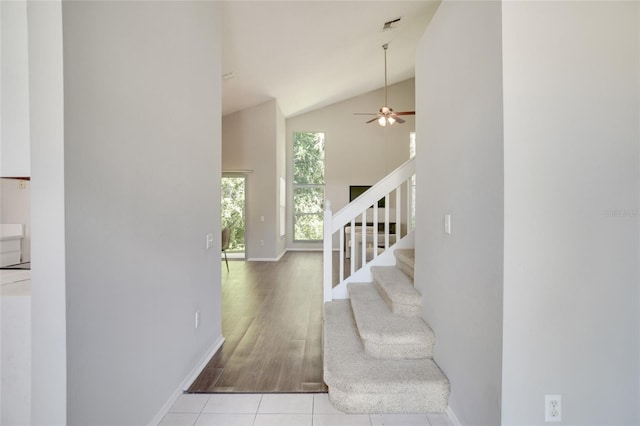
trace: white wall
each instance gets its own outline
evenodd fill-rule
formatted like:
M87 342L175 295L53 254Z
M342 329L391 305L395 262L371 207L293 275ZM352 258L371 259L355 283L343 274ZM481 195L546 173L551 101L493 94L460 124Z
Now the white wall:
M424 295L424 318L436 333L434 358L451 382L450 406L464 425L500 425L502 325L503 185L501 66L500 2L451 2L441 4L418 46L416 64L416 136L417 140L416 171L417 184L415 285ZM451 214L452 234L446 235L443 227L445 214Z
M24 0L0 2L0 63L2 68L0 74L1 99L0 116L0 176L30 176L29 141L29 69L28 46L27 13L27 2Z
M247 176L246 201L247 210L245 236L247 244L245 256L249 260L276 260L281 254L279 240L277 208L279 196L278 181L278 118L278 107L275 100L225 116L222 121L222 171L252 170Z
M220 235L220 223L221 39L218 6L215 2L81 2L63 3L64 31L65 173L68 424L147 424L221 334L220 238L211 250L205 250L205 234ZM201 325L194 329L195 310L201 310Z
M287 119L286 123L288 184L291 180L293 140L294 132L325 132L325 198L331 201L334 213L349 203L349 185L372 185L409 159L409 135L414 129L414 116L405 116L406 123L383 128L376 123L365 124L372 116L353 115L357 112L377 112L384 102L384 89L379 89L314 111ZM414 110L415 87L414 80L410 79L393 85L388 88L389 105L396 111ZM292 188L290 184L288 189L287 230L287 247L292 248L313 248L320 249L321 243L293 243L292 200Z
M31 198L31 185L30 181L1 178L0 181L0 223L17 224L25 224L24 230L25 234L22 244L22 262L29 262L31 255L31 216L30 212Z
M639 15L637 2L504 2L503 11L505 139L505 234L503 424L543 424L544 394L562 394L562 425L639 425L638 356L639 327L638 276L639 74Z
M63 76L62 25L61 1L28 2L30 83L30 120L32 182L31 191L31 219L33 235L31 256L34 265L31 272L32 298L32 379L31 389L32 424L39 425L67 423L67 377L65 259L64 178Z

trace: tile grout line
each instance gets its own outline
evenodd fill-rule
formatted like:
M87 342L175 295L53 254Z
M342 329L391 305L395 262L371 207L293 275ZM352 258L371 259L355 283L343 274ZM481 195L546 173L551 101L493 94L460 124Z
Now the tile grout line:
M200 410L196 419L192 426L195 426L197 422L198 422L202 415L204 410L206 407L211 397L211 395L210 394L207 398L205 403Z
M200 409L196 410L176 412L172 414L187 414L189 413L197 415L195 419L191 424L193 426L197 425L202 418L204 410L214 397L214 395L207 395ZM315 411L318 409L316 402L321 402L317 399L323 394L315 393L310 395L311 397L311 418L310 425L315 426L315 415L321 415L325 416L328 413L320 413ZM254 416L251 424L254 426L257 424L257 416L260 412L265 394L259 393L261 394L253 394L258 396L258 403L255 409ZM419 414L422 419L419 423L425 426L433 426L434 424L431 420L430 413L414 413ZM447 420L446 424L453 425L446 414L438 414L433 416L437 424L440 424L441 417ZM369 420L369 426L375 426L377 423L373 416L381 416L382 414L367 413L367 417ZM269 413L276 415L285 415L288 413ZM231 415L239 415L242 413L228 413ZM303 412L298 412L299 414L303 414ZM294 413L289 413L293 415Z
M253 425L255 425L260 408L264 395L265 394L260 394L260 398L258 403L252 424Z

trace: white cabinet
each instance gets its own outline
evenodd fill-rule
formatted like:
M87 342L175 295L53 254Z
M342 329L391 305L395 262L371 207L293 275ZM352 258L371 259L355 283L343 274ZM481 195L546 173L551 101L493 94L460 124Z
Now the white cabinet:
M24 237L24 225L20 224L2 224L0 227L0 267L18 264L21 262L22 250L22 241Z

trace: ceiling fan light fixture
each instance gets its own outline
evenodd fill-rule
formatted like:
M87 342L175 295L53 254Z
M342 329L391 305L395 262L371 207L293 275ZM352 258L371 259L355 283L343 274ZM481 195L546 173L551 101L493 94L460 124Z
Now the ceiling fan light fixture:
M392 125L396 122L396 119L394 117L388 116L382 116L378 118L378 124L383 127L387 126L387 125L391 126Z

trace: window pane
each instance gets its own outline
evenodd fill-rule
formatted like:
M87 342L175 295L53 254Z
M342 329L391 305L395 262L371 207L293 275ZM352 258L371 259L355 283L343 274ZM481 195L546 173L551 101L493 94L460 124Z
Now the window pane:
M316 132L297 132L294 136L293 158L294 178L294 184L324 184L324 133Z
M231 230L229 247L228 252L243 252L245 248L245 189L245 177L222 177L221 184L221 205L222 227L228 226Z
M294 213L322 213L323 209L324 195L324 187L296 187L294 190Z
M412 230L415 229L415 190L416 190L415 186L416 178L415 173L411 178L411 223L410 225ZM415 157L416 153L416 136L415 132L410 132L410 158Z
M303 215L294 215L294 234L296 240L323 240L323 214L305 214Z
M416 136L415 132L411 132L410 135L410 158L411 158L415 157L416 153Z
M322 240L323 236L324 173L324 146L325 134L320 132L298 132L294 134L293 153L293 185L294 241L305 241Z

